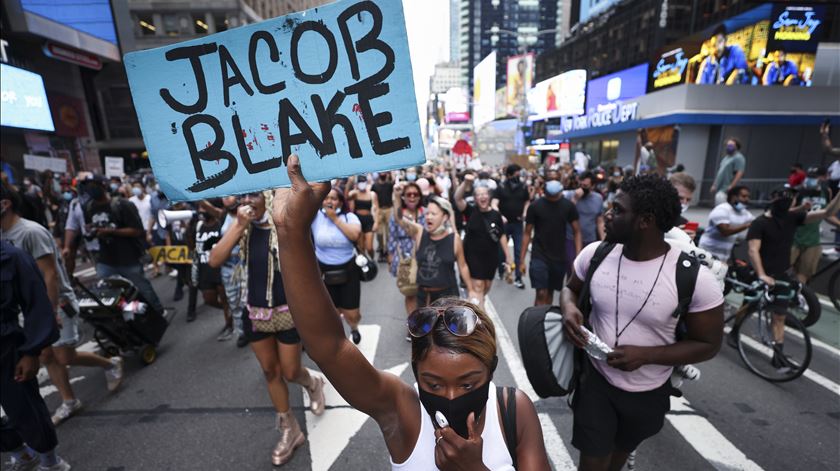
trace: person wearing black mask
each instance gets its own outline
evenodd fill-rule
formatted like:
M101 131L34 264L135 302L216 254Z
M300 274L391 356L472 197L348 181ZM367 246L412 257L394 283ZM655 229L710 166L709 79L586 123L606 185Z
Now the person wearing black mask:
M528 188L520 175L521 167L516 164L511 164L505 170L506 179L500 187L494 192L494 199L498 200L498 209L504 219L504 233L508 239L513 239L514 249L513 255L515 268L515 286L520 289L525 288L522 278L520 255L523 233L523 221L529 203L533 195L533 187ZM500 265L500 273L503 269Z
M98 277L103 278L115 275L120 275L131 281L151 308L162 314L164 309L150 282L145 276L140 259L144 252L143 239L145 232L136 207L124 198L112 198L105 188L105 184L102 177L91 180L84 186L90 200L83 207L86 237L98 239L100 247L99 258L95 266Z
M825 208L809 212L790 210L796 192L789 188L779 188L772 192L768 211L753 221L747 235L749 247L749 259L758 277L769 286L774 286L777 280L790 282L791 278L788 274L791 264L791 252L795 233L798 227L820 221L840 210L840 195L836 196ZM776 301L770 305L770 309L774 314L772 322L775 343L773 347L774 353L771 362L781 373L791 368L784 354L784 321L789 301ZM733 332L733 338L737 336L737 332Z
M309 228L330 189L329 183L309 183L304 179L298 158L293 155L288 158L287 169L293 188L275 190L273 216L277 232L280 264L285 271L296 275L284 279L286 297L298 332L306 345L307 352L351 406L372 417L383 433L392 467L406 470L453 469L495 469L543 470L550 469L537 413L529 398L521 392L509 389L501 393L503 397L512 394L516 405L516 438L507 446L497 408L497 389L491 381L497 361L495 329L492 321L478 306L453 298L442 298L409 314L408 324L412 345L411 360L417 383L414 387L396 376L376 369L345 336L343 326L321 278Z

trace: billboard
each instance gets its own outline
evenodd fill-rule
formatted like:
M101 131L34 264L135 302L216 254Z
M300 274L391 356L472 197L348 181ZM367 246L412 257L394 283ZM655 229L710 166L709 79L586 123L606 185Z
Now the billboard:
M493 51L478 64L473 70L473 126L477 130L486 123L495 120L495 114L496 51Z
M445 114L445 123L464 123L469 122L468 102L466 90L460 87L454 87L449 89L446 93L440 95L440 99L444 102Z
M607 10L611 6L620 2L622 0L580 0L580 9L579 22L583 23L587 21L587 20L600 14Z
M538 83L528 92L528 100L529 112L536 116L530 116L530 120L572 115L580 115L585 113L586 83L586 71L582 69L576 69L564 73Z
M20 0L21 7L25 11L56 22L105 41L117 46L117 39L112 12L109 0L87 0L83 1L75 0L51 0L47 2L43 0Z
M531 89L534 75L534 54L530 53L522 55L509 57L507 63L507 81L505 107L506 114L519 116L526 111L527 101L527 91Z
M647 89L648 65L646 63L633 67L589 81L587 85L586 100L586 107L588 112L595 112L614 107L618 103L644 95Z
M38 74L14 67L4 63L0 63L0 125L14 127L47 131L54 131L55 129L42 78Z
M683 83L731 85L796 86L810 86L815 60L815 54L824 26L825 7L816 6L782 5L765 4L673 45L657 61L651 71L652 90Z

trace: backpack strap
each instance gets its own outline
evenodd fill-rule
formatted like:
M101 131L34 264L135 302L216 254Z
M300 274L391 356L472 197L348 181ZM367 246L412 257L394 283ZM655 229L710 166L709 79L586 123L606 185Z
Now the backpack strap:
M673 314L673 318L681 318L687 313L691 303L695 289L696 281L701 263L693 256L684 252L680 252L676 270L676 280L678 300L678 304Z
M589 314L591 310L590 284L596 270L603 261L611 252L617 244L605 241L600 243L590 261L581 291L578 296L578 307L584 316L585 323L588 323Z
M518 444L516 417L516 399L515 397L516 389L511 387L506 387L496 386L496 393L498 406L501 413L502 421L502 425L508 451L512 459L514 470L517 466L517 456L516 452ZM503 398L503 391L507 391L507 399Z

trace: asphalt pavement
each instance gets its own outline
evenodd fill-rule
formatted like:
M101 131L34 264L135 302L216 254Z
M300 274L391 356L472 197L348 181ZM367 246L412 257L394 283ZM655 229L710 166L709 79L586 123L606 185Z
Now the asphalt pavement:
M273 430L274 415L258 363L249 348L237 349L233 341L220 342L215 339L223 324L221 311L199 304L197 321L185 323L186 299L173 303L174 280L165 275L152 282L165 305L177 307L178 313L160 344L158 361L144 368L138 358L126 357L126 380L115 393L107 393L103 371L93 368L71 367L71 382L85 409L58 427L59 453L79 470L236 470L271 469L270 453L279 435ZM816 343L810 373L790 383L771 384L748 372L734 349L724 346L716 358L700 365L702 378L683 387L685 398L674 398L663 431L640 446L636 460L636 470L733 470L832 470L840 464L840 329ZM320 418L307 413L301 387L290 385L292 406L309 438L283 470L389 470L388 453L375 422L349 407L328 385L327 410ZM557 470L576 469L577 452L571 445L572 416L564 398L538 399L531 390L521 364L515 329L520 312L533 302L533 289L521 290L497 281L490 295L488 310L497 324L500 362L494 380L497 385L516 385L535 399L551 461ZM405 339L403 302L393 279L382 267L376 280L362 285L362 351L378 368L389 370L411 384L415 381L409 367L410 345ZM51 411L61 403L57 393L43 373L41 390ZM81 349L96 349L88 325ZM836 323L837 312L824 312L823 317ZM306 367L318 370L304 355Z

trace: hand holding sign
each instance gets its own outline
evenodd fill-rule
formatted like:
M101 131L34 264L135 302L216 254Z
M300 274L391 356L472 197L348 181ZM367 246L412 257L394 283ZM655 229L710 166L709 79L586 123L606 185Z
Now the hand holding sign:
M319 8L274 19L166 47L126 54L125 62L132 93L149 156L162 190L172 201L191 200L256 191L290 184L285 172L272 172L285 164L283 157L296 152L307 165L310 180L319 181L361 173L408 167L425 161L415 102L402 3L386 0L344 0Z
M275 190L273 201L272 215L277 231L279 240L285 240L291 233L308 237L308 230L317 212L320 208L324 199L331 189L330 182L314 183L308 183L302 173L300 161L297 155L293 154L287 158L287 171L291 184L291 188Z

